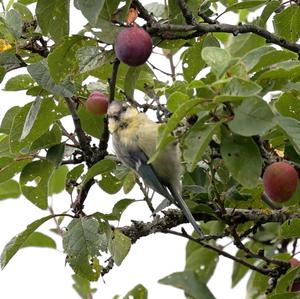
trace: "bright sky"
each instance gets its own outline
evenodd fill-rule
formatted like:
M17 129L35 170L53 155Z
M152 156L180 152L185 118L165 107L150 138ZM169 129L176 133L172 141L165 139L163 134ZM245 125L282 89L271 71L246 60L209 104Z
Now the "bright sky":
M142 283L149 291L149 299L159 299L164 298L181 299L185 297L181 290L158 284L158 280L174 272L183 270L185 261L185 249L186 241L174 236L161 234L157 234L139 240L132 248L128 256L120 267L116 267L102 279L92 285L98 289L93 299L108 299L117 294L124 295L137 284ZM58 250L34 248L27 248L18 252L3 271L0 271L0 298L15 299L20 298L41 299L51 299L56 298L73 299L80 298L72 287L72 271L69 266L65 266L65 256L62 251L61 239L54 234L49 232L49 228L54 228L54 223L50 221L41 227L41 231L57 240ZM18 199L0 201L0 251L9 240L18 233L24 230L29 223L48 214L34 206L23 197ZM234 289L230 290L232 266L232 262L222 257L214 276L208 284L217 299L245 297L245 280ZM97 211L109 212L116 200L126 197L119 193L115 196L111 196L104 193L94 185L85 204L85 213ZM28 97L22 92L2 92L9 75L0 85L0 98L1 104L0 119L9 107L16 105L22 105L34 99ZM127 209L122 218L120 225L130 224L130 219L150 221L150 215L144 203L139 202L133 205ZM69 208L68 194L59 194L51 199L56 212L62 212ZM74 33L80 30L85 21L76 10L72 8L71 15L71 28ZM159 55L152 55L150 62L156 65L162 66L165 71L168 67ZM127 198L142 198L140 191L135 189ZM145 4L153 1L141 1ZM186 230L190 230L189 225Z

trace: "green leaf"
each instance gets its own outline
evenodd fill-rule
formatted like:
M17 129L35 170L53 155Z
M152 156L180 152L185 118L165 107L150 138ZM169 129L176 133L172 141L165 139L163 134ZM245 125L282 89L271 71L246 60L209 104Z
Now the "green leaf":
M267 22L269 18L275 10L279 8L280 6L280 1L276 0L274 1L272 0L267 3L263 11L260 16L259 21L259 26L261 27L265 27Z
M225 85L222 92L224 94L222 95L233 96L248 97L257 95L261 90L261 86L260 86L254 82L249 80L245 80L238 78L232 77Z
M297 60L297 54L287 50L278 50L274 49L273 51L269 51L265 53L261 56L256 64L252 67L250 71L255 72L256 72L262 69L284 61L295 60Z
M20 137L20 141L21 141L27 137L31 130L34 124L39 113L41 106L42 100L39 96L32 104L26 116L22 132Z
M47 152L46 159L50 161L54 164L55 167L58 167L61 163L64 157L65 151L65 142L62 143L58 144L57 144L51 147Z
M243 9L247 9L251 8L258 7L265 4L265 0L245 0L245 1L234 3L236 4L231 5L226 8L226 11L233 11Z
M177 288L183 289L187 295L195 299L215 299L215 298L206 285L206 284L201 281L197 274L193 271L185 271L183 272L177 272L167 276L164 278L159 280L159 284L160 283L173 286Z
M63 80L69 75L73 74L77 71L78 67L78 63L76 59L76 54L77 50L83 46L86 39L84 36L74 35L76 36L67 37L63 39L65 40L48 55L48 64L50 75L56 84L60 83Z
M93 179L96 175L102 174L113 171L116 167L116 163L113 160L105 159L103 160L102 160L93 165L88 171L83 181L83 184L86 184L89 180Z
M0 132L8 135L9 134L15 117L19 112L21 108L19 106L15 106L13 107L12 107L8 110L6 112L1 122L0 131Z
M112 239L111 240L109 244L109 250L117 266L120 266L125 258L128 254L130 250L131 246L131 242L130 238L121 233L119 230L114 230Z
M44 99L33 104L31 103L26 104L16 115L13 122L10 132L9 136L10 148L12 152L28 152L30 146L32 142L36 140L46 132L51 124L57 119L61 117L61 113L56 110L56 106L53 99Z
M109 214L105 214L98 212L96 212L93 216L98 219L103 220L115 220L120 221L120 219L123 213L127 208L129 205L135 202L137 202L133 199L123 199L119 201L118 201L113 208L112 212Z
M282 238L296 238L300 237L300 219L292 219L285 221L281 226L280 234Z
M58 124L54 124L51 129L52 130L48 131L41 136L32 143L30 147L30 152L35 151L39 149L44 149L49 148L54 145L59 143L61 141L62 133L61 129Z
M126 94L129 98L133 98L136 82L138 79L142 69L141 65L140 67L129 67L125 77L124 84L124 90Z
M3 269L11 259L23 245L33 232L45 222L50 219L54 217L55 216L50 215L35 221L29 225L27 227L25 230L16 236L9 242L6 245L2 252L1 257L1 268Z
M0 67L0 83L1 83L5 76L6 72L5 68L1 66Z
M189 101L189 96L186 94L179 91L175 91L168 97L167 106L168 110L172 112L175 112L180 106L181 105L186 102Z
M207 147L213 136L219 128L221 123L203 124L203 121L198 121L189 131L187 136L184 138L183 153L184 160L187 164L186 165L188 171L191 172L194 170L197 164L201 159Z
M187 116L191 109L198 105L202 103L204 101L201 99L194 99L196 100L191 100L182 104L178 108L172 115L165 126L162 132L161 133L158 143L156 151L149 160L148 163L152 163L156 158L159 154L162 149L163 149L169 144L170 140L170 133L175 129L178 124L183 118Z
M111 17L109 20L102 19L102 18L97 21L97 28L99 28L102 30L100 31L92 31L94 35L98 37L103 43L112 44L114 44L115 40L116 40L117 36L123 29L122 27L114 25L111 21Z
M22 28L23 24L21 15L20 14L20 13L15 10L11 9L13 10L9 10L6 15L6 24L9 30L17 40L19 38L22 34Z
M100 47L92 46L86 46L88 47L83 47L77 50L76 55L76 57L79 62L79 71L80 73L84 73L95 69L100 67L105 64L110 62L113 58L113 51L107 51L101 52L99 48Z
M228 123L230 129L235 133L244 136L262 135L272 128L275 124L274 119L274 115L271 110L267 102L260 98L256 97L255 98L244 100L240 106L235 109L234 119Z
M96 290L95 288L91 288L90 283L90 282L88 279L84 278L79 275L74 274L72 277L74 281L73 287L82 299L89 299L90 295L96 292Z
M18 198L21 194L20 186L19 185L16 181L12 180L8 180L1 183L0 184L0 200L14 198Z
M100 17L103 6L105 2L104 0L75 0L75 2L74 4L77 9L81 10L82 13L92 26L94 26L96 25L98 20Z
M55 169L50 179L49 184L49 195L56 194L60 193L60 192L64 191L68 172L69 171L67 166L65 165L61 165L59 168Z
M230 54L224 49L216 47L204 47L202 51L202 59L210 66L211 66L213 72L219 77L221 77L224 73L228 67L230 62L231 58Z
M218 262L218 254L206 248L202 247L199 247L191 253L186 260L185 271L189 270L190 271L195 271L199 279L202 283L207 283L212 276L214 272Z
M283 116L293 118L299 121L300 121L300 104L299 97L296 96L291 93L283 93L275 103L275 106L278 112Z
M231 55L235 57L242 57L253 49L258 48L265 45L265 39L255 34L251 33L244 33L246 34L241 34L237 36L232 37L230 41L230 45L229 45L228 49Z
M104 117L102 116L97 116L93 115L87 111L85 107L81 106L78 111L78 115L80 119L81 124L84 131L90 135L96 138L100 138L102 134L104 125Z
M231 173L234 179L244 186L250 188L254 187L258 184L258 180L261 174L262 168L262 160L260 152L257 146L252 138L239 136L234 134L230 132L223 130L222 135L221 150L221 154L224 160L225 165Z
M261 57L267 53L271 52L275 50L275 48L268 46L265 46L261 47L254 49L247 53L246 54L242 59L242 61L246 67L246 68L248 72L256 66L261 59Z
M16 53L5 51L7 52L4 52L0 53L0 67L4 67L5 70L20 66L21 64L21 62L15 54ZM3 71L3 68L2 69ZM4 77L4 74L3 75Z
M139 284L136 286L130 291L125 295L123 299L147 299L148 297L148 292L146 288L143 285Z
M31 88L35 84L33 84L34 82L29 74L22 74L11 78L6 82L5 89L7 91L17 91Z
M73 257L82 256L89 256L93 257L99 255L100 245L101 240L99 230L99 224L97 220L93 218L86 217L82 217L77 219L73 219L68 226L66 232L63 237L63 243L64 251L70 256L75 256Z
M33 16L31 12L26 6L18 2L13 4L13 8L21 15L23 21L31 21L33 20Z
M136 183L136 176L134 172L133 171L129 171L125 178L124 177L123 186L123 190L124 194L127 194L132 190Z
M298 292L293 293L283 292L285 293L280 293L268 296L267 298L270 299L299 299L299 296Z
M35 161L28 164L24 167L21 173L20 178L20 184L22 192L27 199L37 206L42 209L47 209L48 205L47 201L48 197L49 180L53 171L53 164L46 160L38 160L40 161Z
M48 236L42 233L38 232L34 232L26 239L27 240L23 243L22 248L27 247L44 247L56 249L56 244L54 240Z
M196 42L196 43L187 49L182 55L182 66L184 77L188 82L189 82L195 79L197 75L205 66L205 61L202 60L200 55L203 47L203 43Z
M290 141L298 154L300 154L300 122L292 118L286 117L277 117L277 120L278 124L283 130L287 135Z
M106 173L102 174L101 178L98 183L98 184L102 190L109 194L114 194L118 192L119 192L122 187L123 184L121 180L120 180L115 176L110 173Z
M50 1L46 0L38 0L36 8L36 14L38 23L44 35L49 35L56 41L61 41L64 36L69 34L69 7L70 5L69 0L54 0Z
M75 187L74 184L83 172L84 170L84 166L85 165L82 164L78 165L68 172L66 179L66 191L70 194L72 194L74 187Z
M283 293L290 289L292 286L292 284L295 279L298 275L300 271L300 266L296 266L298 267L293 267L288 270L285 274L280 277L276 286L275 291L277 293ZM298 297L299 299L299 296Z
M30 65L26 68L34 80L42 87L51 93L65 97L72 97L75 93L75 87L69 82L65 82L61 84L55 84L54 80L51 78L46 60L42 60L38 62Z
M9 179L13 177L22 170L25 165L29 163L32 159L32 157L24 157L20 156L17 160L11 157L1 157L0 160L0 182L4 182Z
M277 14L275 14L273 21L275 32L277 34L284 38L285 38L293 42L296 42L300 37L300 8L299 6L295 4L296 5L291 5L289 6L281 12Z

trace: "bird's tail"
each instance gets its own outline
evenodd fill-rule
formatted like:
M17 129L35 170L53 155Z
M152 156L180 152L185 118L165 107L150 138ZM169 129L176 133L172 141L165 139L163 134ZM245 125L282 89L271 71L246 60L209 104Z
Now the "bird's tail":
M203 232L197 223L189 209L181 195L175 190L173 189L175 188L170 187L169 189L176 203L183 213L186 219L191 223L195 230L202 239L204 237L204 233Z

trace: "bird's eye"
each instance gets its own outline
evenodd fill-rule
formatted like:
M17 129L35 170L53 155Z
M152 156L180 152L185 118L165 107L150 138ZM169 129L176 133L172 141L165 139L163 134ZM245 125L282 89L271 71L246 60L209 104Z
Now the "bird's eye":
M122 107L122 112L125 112L127 109L127 107L125 106Z

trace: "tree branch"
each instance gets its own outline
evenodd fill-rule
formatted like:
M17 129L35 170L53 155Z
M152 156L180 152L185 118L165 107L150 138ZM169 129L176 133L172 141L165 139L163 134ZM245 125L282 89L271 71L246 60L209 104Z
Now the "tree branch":
M290 42L283 38L279 37L263 28L250 24L244 24L234 25L222 23L208 24L198 23L194 25L188 25L166 24L154 23L147 27L147 31L152 34L159 36L164 39L189 39L197 37L207 33L214 32L222 32L231 33L234 35L245 33L253 33L264 38L265 38L266 42L276 44L282 47L290 50L300 55L300 44ZM190 33L188 34L180 34L182 33Z
M184 17L187 24L192 25L196 24L196 23L195 19L186 2L186 0L179 0L178 3Z

